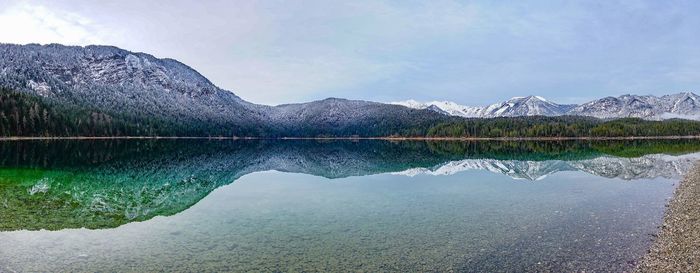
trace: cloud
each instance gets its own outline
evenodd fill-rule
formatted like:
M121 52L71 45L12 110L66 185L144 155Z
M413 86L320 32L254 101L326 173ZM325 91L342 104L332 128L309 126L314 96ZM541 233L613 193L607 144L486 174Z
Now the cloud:
M73 13L52 10L43 6L31 4L27 2L22 2L7 7L0 14L0 23L3 27L0 30L0 37L2 42L22 44L31 43L59 43L73 45L99 44L103 41L96 35L97 31L90 20L86 18Z

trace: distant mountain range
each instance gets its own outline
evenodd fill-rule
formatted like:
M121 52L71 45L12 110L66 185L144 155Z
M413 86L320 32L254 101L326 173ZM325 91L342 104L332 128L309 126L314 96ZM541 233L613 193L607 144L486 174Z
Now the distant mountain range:
M390 103L416 109L427 109L447 115L471 118L482 118L528 116L561 116L566 115L587 116L605 119L611 119L633 117L654 120L660 120L672 118L679 118L696 120L700 119L700 96L690 92L666 95L660 97L649 95L644 96L632 95L625 95L617 97L606 97L578 105L572 104L559 104L547 100L539 96L515 97L503 102L481 107L477 106L466 106L447 101L418 102L414 100L410 100Z
M110 46L75 46L30 44L26 45L0 44L0 136L110 136L133 135L193 136L315 137L322 136L425 136L437 125L463 122L465 117L474 118L575 115L602 118L637 117L648 119L684 118L697 119L700 115L696 94L684 93L660 97L627 95L616 98L610 97L579 105L564 105L551 102L537 96L519 97L484 107L469 107L450 102L419 103L414 101L388 103L332 98L309 102L274 106L256 104L243 100L230 91L219 88L195 70L173 59L160 59L148 54L129 51ZM536 119L537 124L586 122L588 127L596 126L600 121L588 119ZM478 134L498 137L518 133L493 130L490 124L482 124ZM675 130L662 134L671 135L686 135L695 133ZM519 120L521 127L532 123ZM644 134L656 134L660 131L648 131ZM677 124L674 128L686 128Z

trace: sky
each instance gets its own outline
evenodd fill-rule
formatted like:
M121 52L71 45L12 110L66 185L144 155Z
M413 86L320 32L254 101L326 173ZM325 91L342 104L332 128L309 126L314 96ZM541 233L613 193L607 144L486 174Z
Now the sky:
M178 60L194 68L218 86L231 91L249 101L271 105L337 97L385 102L412 99L421 101L448 100L467 105L485 105L517 96L538 95L560 103L580 103L600 97L626 94L655 95L689 91L700 92L700 1L455 1L445 0L417 1L324 1L143 1L137 0L103 1L72 0L32 1L0 0L0 43L58 43L70 45L103 44Z

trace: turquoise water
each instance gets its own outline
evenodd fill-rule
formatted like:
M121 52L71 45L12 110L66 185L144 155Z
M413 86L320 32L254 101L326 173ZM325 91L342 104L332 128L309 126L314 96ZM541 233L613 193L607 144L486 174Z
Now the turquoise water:
M190 271L324 272L405 272L428 271L484 272L563 271L618 272L631 269L648 248L662 218L665 205L681 175L694 164L700 144L693 142L663 142L459 143L447 144L419 142L395 143L380 141L340 142L182 141L80 142L45 142L1 143L0 203L0 271L35 272Z

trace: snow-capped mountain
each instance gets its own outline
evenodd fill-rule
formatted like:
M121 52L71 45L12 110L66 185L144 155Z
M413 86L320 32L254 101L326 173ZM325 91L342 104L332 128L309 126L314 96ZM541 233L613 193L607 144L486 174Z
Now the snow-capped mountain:
M609 118L632 117L648 118L656 116L664 112L664 107L658 97L648 96L625 95L618 97L607 97L582 104L576 107L570 111L570 114L591 116L599 118Z
M558 104L537 96L515 97L503 102L483 107L466 106L447 101L436 101L423 103L412 100L391 103L417 109L427 109L451 116L486 118L498 117L531 116L539 115L544 116L558 116L565 115L588 116L605 119L633 117L655 120L674 118L679 118L700 120L700 96L690 92L666 95L660 97L654 96L624 95L617 97L607 97L577 105Z
M525 97L514 97L504 102L490 105L483 110L481 116L484 117L500 117L504 116L508 117L517 116L532 116L536 115L547 116L556 116L565 114L570 109L574 106L570 105L563 105L551 102L539 96L529 96Z
M697 115L700 111L700 96L697 95L691 92L684 92L682 93L662 96L660 99L668 104L666 106L667 112L675 114L684 115Z
M219 120L242 124L253 124L262 119L259 114L260 108L241 99L231 92L219 88L195 70L180 62L170 59L160 59L148 54L129 51L110 46L65 46L56 44L44 45L31 44L24 45L0 44L0 87L23 91L65 104L86 106L108 111L154 117L169 117L176 116L180 120Z
M562 115L575 106L571 105L563 105L551 102L539 96L528 96L526 97L515 97L503 102L493 104L483 107L464 106L453 102L445 101L435 101L423 103L411 100L396 102L392 102L392 104L402 105L410 108L421 109L427 109L453 116L486 118L497 117L530 116L540 115L545 116L555 116Z
M485 107L472 107L468 106L460 105L456 103L448 101L434 101L423 103L413 100L408 100L404 101L396 102L389 103L416 109L427 109L442 113L448 115L464 117L480 117Z
M568 114L577 115L584 115L602 118L638 117L640 118L656 120L672 118L700 119L700 96L690 92L685 92L676 94L666 95L660 97L652 96L625 95L618 97L608 97L582 104L571 110Z

